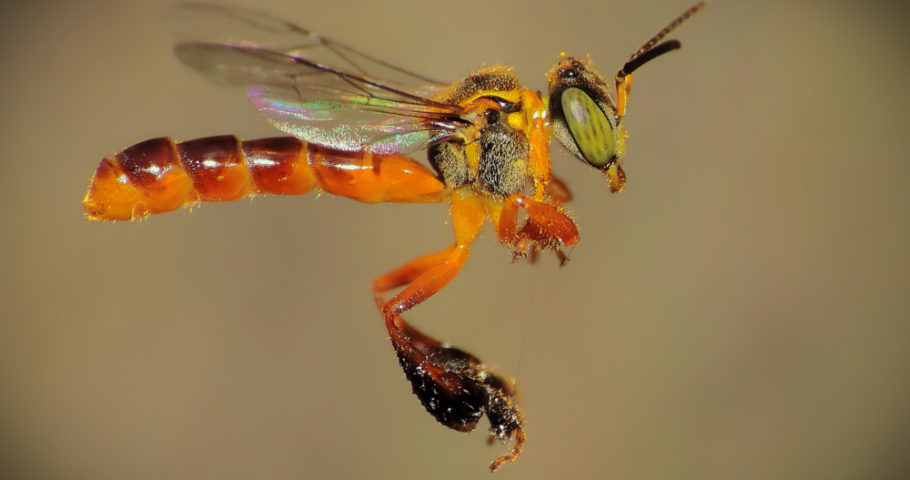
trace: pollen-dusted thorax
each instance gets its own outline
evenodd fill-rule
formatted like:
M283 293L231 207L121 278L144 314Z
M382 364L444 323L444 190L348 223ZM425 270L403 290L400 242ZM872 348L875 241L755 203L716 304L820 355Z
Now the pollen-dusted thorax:
M463 106L467 111L465 117L472 120L473 125L465 129L464 135L432 147L428 152L429 161L448 187L455 188L472 184L476 190L497 195L507 195L524 190L530 182L528 171L528 160L530 148L528 137L521 124L514 121L512 115L521 115L520 85L512 67L494 66L480 69L454 85L442 101Z

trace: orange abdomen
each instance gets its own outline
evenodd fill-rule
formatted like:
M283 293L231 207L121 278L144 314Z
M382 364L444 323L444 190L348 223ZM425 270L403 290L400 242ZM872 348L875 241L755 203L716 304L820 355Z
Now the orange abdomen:
M435 201L445 188L432 171L404 155L375 155L363 152L345 152L309 144L293 137L280 137L241 141L234 136L218 136L178 142L165 137L147 140L103 159L95 173L83 202L87 216L94 220L125 220L141 218L150 214L166 212L202 201L230 201L247 195L264 193L285 194L303 194L315 188L369 203Z

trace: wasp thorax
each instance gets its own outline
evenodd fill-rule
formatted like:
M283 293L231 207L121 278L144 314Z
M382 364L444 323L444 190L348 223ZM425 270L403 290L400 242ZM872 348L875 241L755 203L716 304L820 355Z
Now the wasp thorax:
M472 184L479 190L498 195L509 195L523 190L528 181L528 169L527 164L530 148L528 139L525 133L509 124L508 115L497 109L489 109L482 114L487 124L480 128L475 139L467 142L458 139L442 143L430 148L428 154L430 162L446 185L451 188Z
M498 122L481 130L480 136L478 140L481 150L478 168L478 176L481 182L480 187L484 190L495 194L506 195L522 190L527 177L527 160L530 148L526 135L521 131L513 128L505 122Z
M428 148L428 157L430 163L444 183L451 188L457 188L474 182L476 178L476 172L471 169L468 161L464 142L456 141L448 141Z

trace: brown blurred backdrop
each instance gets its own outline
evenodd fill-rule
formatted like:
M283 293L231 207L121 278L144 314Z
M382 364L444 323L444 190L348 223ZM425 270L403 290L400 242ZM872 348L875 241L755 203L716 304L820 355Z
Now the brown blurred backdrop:
M717 2L676 32L685 48L644 67L637 76L627 119L629 188L611 196L601 178L562 152L554 152L554 166L574 189L582 239L563 270L549 256L535 266L515 264L488 230L476 244L471 261L451 286L409 315L415 325L476 354L519 380L530 440L523 458L495 474L499 478L722 479L907 478L910 423L910 233L907 124L907 8L887 2ZM80 199L100 157L145 139L166 134L180 140L229 132L248 138L276 134L239 93L213 87L177 63L159 16L165 2L96 1L4 5L0 17L0 106L0 477L20 479L487 479L486 464L505 449L485 446L483 429L468 436L445 430L421 409L398 367L369 293L371 279L419 254L441 249L452 240L445 206L367 205L329 197L260 198L153 217L139 224L91 224L82 218ZM562 51L591 57L610 76L635 48L688 5L688 0L649 2L308 2L265 0L258 7L334 36L397 63L439 78L456 78L485 63L510 62L530 87L545 88L544 74Z

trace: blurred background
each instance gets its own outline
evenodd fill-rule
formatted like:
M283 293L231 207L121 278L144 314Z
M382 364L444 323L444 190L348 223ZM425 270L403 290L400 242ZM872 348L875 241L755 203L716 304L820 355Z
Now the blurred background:
M907 7L890 2L714 2L674 34L685 47L644 67L637 75L627 118L629 187L611 196L602 178L554 146L554 169L571 185L582 238L564 269L549 255L533 266L511 260L487 229L457 281L407 316L416 327L468 350L519 381L529 440L524 456L495 474L497 478L726 479L895 479L910 476L907 446L910 439L910 226L906 129L908 101ZM5 4L0 21L0 52L5 63L0 92L0 451L0 477L14 479L444 479L487 478L487 463L506 449L485 444L486 419L470 436L446 430L424 412L399 368L368 289L374 277L414 257L446 247L453 238L445 205L366 205L327 196L260 198L156 216L137 224L88 223L79 204L100 158L144 139L165 135L178 139L233 133L247 139L277 134L239 92L215 88L174 60L160 13L166 1L98 1ZM387 2L262 0L256 6L433 77L453 80L484 64L512 63L527 86L545 89L544 74L562 51L591 58L610 77L638 46L689 5L688 0L645 2Z

